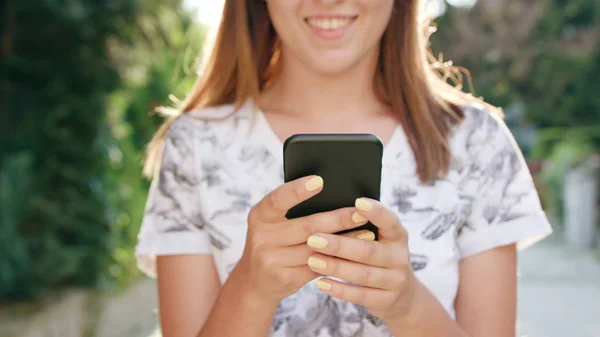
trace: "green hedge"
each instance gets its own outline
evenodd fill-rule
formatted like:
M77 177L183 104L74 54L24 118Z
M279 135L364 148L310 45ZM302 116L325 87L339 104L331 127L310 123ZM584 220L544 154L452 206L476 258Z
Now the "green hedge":
M39 298L50 292L69 287L113 287L126 284L138 276L135 266L134 250L149 182L141 177L143 149L162 119L150 114L157 105L169 104L169 94L182 96L190 87L194 78L193 63L202 43L204 28L195 23L190 13L183 9L181 0L132 0L105 2L93 0L57 1L9 0L2 4L2 35L8 38L0 53L0 156L0 301L26 300Z
M35 298L60 287L97 285L112 262L111 254L114 244L111 240L111 228L108 218L104 176L107 166L104 144L109 135L105 120L106 96L120 86L120 77L110 59L106 45L107 38L118 36L120 29L132 19L136 9L134 1L100 2L94 0L65 2L59 1L9 0L2 3L2 34L5 38L0 61L1 96L2 106L0 128L0 184L2 213L0 219L0 300Z

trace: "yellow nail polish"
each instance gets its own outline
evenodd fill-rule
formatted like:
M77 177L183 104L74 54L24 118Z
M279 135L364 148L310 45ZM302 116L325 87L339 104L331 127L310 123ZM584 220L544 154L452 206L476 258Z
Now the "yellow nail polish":
M306 182L305 185L305 189L308 191L314 191L322 187L324 182L322 178L318 176L314 177L313 177Z
M374 232L368 231L369 232L362 233L355 238L357 238L363 240L371 241L375 240L375 234Z
M321 249L326 248L328 244L328 241L324 238L317 236L310 236L307 241L308 246L312 247L310 248Z
M363 211L370 211L373 207L372 203L371 202L367 200L362 198L358 198L355 202L355 207L360 210Z
M321 279L315 283L316 287L322 290L327 291L331 290L332 286L331 284Z
M356 212L355 211L352 215L352 221L355 223L362 223L368 221L365 217L360 214Z
M308 264L311 268L318 269L324 269L327 267L327 263L325 260L315 257L310 256L308 260Z

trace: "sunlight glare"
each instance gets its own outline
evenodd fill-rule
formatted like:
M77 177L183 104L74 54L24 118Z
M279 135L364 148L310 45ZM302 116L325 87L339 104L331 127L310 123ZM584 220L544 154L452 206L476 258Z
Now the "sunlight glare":
M213 28L217 27L221 19L222 11L225 0L185 0L184 2L186 7L195 10L196 12L197 19L201 22Z

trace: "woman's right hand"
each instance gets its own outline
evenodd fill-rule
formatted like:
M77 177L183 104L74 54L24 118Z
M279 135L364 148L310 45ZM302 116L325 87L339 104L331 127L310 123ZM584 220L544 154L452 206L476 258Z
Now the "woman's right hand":
M248 218L248 229L245 249L242 257L233 272L242 279L247 295L274 303L278 303L284 298L296 292L306 283L320 276L308 267L307 262L313 251L306 243L309 237L315 233L332 233L357 227L368 221L356 213L353 207L344 208L328 212L319 213L300 218L287 220L286 213L290 208L316 195L322 190L323 180L317 176L309 176L283 184L267 195L251 209ZM363 231L349 234L356 237Z

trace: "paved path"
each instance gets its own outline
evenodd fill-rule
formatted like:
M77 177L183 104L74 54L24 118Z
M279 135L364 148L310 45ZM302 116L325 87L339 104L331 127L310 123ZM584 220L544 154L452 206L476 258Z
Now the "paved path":
M520 254L519 261L520 276L519 283L519 304L518 337L600 337L600 263L592 251L580 251L566 247L557 235L527 249ZM161 337L157 332L150 337Z
M600 337L600 263L592 251L583 251L569 248L562 244L560 237L554 237L540 243L522 252L520 256L519 309L518 336L539 337Z

